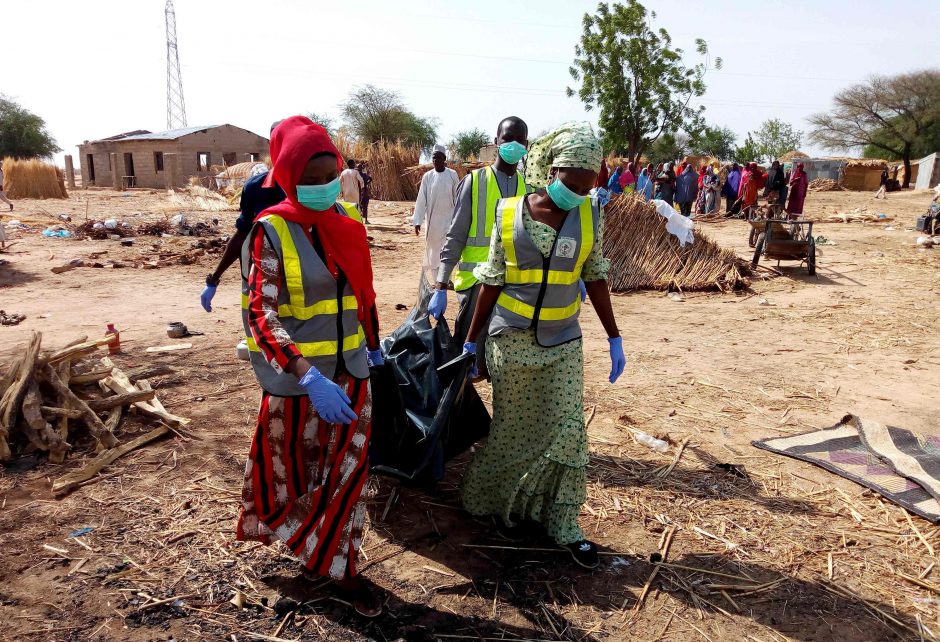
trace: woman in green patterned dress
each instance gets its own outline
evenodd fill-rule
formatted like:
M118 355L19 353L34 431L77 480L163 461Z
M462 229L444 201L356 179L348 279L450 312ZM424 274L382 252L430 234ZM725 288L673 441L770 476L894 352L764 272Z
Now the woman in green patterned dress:
M493 423L487 444L475 457L465 477L462 490L463 505L471 514L495 516L500 534L517 541L524 532L518 522L537 521L558 544L568 549L577 563L591 569L598 565L597 547L587 539L576 521L586 496L588 444L583 415L583 358L581 334L577 319L583 295L578 296L580 277L609 338L612 368L609 380L613 384L625 368L625 359L606 281L609 263L603 256L603 210L595 199L587 199L602 160L601 146L588 123L567 123L531 145L526 175L537 191L524 197L501 200L493 229L489 259L473 272L483 285L463 352L475 353L477 336L487 330L486 359L493 386Z

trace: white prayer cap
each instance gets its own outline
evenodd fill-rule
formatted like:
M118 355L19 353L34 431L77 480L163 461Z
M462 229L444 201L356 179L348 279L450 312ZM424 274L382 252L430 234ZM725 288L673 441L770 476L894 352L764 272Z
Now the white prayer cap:
M438 144L434 146L433 153L432 155L438 153L444 154L446 157L446 149L443 145L439 144Z

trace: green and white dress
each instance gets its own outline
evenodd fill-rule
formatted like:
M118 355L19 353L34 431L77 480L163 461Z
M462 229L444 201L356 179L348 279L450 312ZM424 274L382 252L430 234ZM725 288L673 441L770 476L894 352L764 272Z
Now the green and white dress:
M486 341L486 361L492 379L493 399L493 418L490 435L484 448L477 453L463 481L462 496L464 507L473 515L497 515L510 527L517 519L531 519L542 524L559 545L564 545L586 539L576 520L586 496L588 444L583 414L583 356L581 339L550 348L538 346L533 329L505 332ZM486 285L503 286L506 268L505 257L499 226L494 226L488 260L473 271L477 279ZM582 280L587 281L606 280L610 262L603 257L603 212L592 249L582 269ZM551 226L533 220L526 203L522 212L525 230L544 257L549 256L557 233Z

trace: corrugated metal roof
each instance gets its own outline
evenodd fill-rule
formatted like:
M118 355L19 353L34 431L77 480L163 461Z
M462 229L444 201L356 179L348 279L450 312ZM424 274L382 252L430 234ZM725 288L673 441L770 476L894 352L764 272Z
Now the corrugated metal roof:
M122 141L137 140L175 140L187 135L219 127L222 125L211 125L209 126L197 126L152 133L133 135L118 139Z

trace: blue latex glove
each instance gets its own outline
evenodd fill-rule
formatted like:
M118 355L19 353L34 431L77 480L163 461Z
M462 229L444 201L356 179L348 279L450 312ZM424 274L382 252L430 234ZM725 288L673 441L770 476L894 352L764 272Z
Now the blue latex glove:
M463 354L469 354L476 355L477 351L477 344L473 342L466 342L463 346ZM474 358L473 364L468 374L468 378L475 378L479 376L478 369L476 365L476 361Z
M437 320L440 320L443 316L447 307L447 291L445 290L436 289L430 299L428 308L429 314Z
M371 367L378 367L384 365L384 359L380 348L375 350L367 350L367 355L368 365Z
M601 206L606 206L609 202L611 197L610 192L606 189L602 187L598 187L595 194Z
M350 406L350 400L344 391L334 382L322 375L315 367L311 367L309 371L300 379L299 383L307 393L315 409L322 419L330 423L347 424L357 420L357 416Z
M582 303L584 303L587 297L587 292L586 287L583 280L579 279L578 283L580 292L580 298Z
M201 305L206 312L211 312L212 308L211 303L217 289L217 286L212 286L207 284L202 291L200 298Z
M612 368L609 379L610 383L615 383L624 370L626 363L626 359L623 350L621 337L608 338Z

